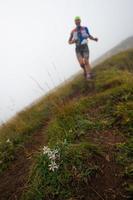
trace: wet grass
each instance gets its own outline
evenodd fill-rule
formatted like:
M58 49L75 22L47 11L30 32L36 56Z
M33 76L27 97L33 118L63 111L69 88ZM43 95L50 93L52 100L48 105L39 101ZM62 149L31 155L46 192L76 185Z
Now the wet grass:
M72 80L67 82L53 91L41 98L39 101L20 112L5 124L1 125L0 130L0 174L3 170L7 169L10 164L15 158L15 153L18 149L22 147L24 143L28 140L32 139L32 135L37 131L44 127L50 119L56 115L57 111L59 111L61 107L68 103L72 98L74 98L80 94L80 95L84 95L85 91L86 91L88 86L81 75L79 75Z
M93 80L93 86L95 81L95 87L89 91L88 88L92 85L92 81L79 85L81 82L74 86L76 92L82 91L83 92L79 99L73 99L65 104L61 105L59 109L56 110L56 114L52 117L47 129L48 139L48 146L53 149L58 149L60 153L60 156L58 168L54 171L49 170L45 155L41 151L37 156L36 161L31 171L29 178L28 188L24 193L22 199L29 200L56 199L60 200L75 199L80 199L91 198L88 193L88 188L91 182L99 173L101 169L100 168L99 160L102 155L102 149L98 144L94 144L88 140L86 136L90 134L103 131L115 132L118 134L122 135L126 138L125 142L117 145L115 154L116 164L125 167L122 176L125 177L124 184L125 189L123 193L127 191L128 198L132 198L133 190L133 184L131 180L133 175L133 153L133 142L132 138L133 128L133 78L132 74L133 68L133 51L130 51L118 54L93 69L96 76L95 80Z

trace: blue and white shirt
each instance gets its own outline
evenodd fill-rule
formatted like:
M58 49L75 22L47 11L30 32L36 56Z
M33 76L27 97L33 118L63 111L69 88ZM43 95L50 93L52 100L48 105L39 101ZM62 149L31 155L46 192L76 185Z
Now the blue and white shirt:
M71 36L72 34L72 40L76 40L76 45L78 46L86 43L87 45L87 39L90 35L89 31L87 27L79 26L80 27L76 27L73 31L72 29Z

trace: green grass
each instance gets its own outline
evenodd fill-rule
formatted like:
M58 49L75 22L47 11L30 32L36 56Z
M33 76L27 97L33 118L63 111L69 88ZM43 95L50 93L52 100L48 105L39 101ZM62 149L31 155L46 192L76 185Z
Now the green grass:
M130 198L131 197L132 199L133 195L133 138L131 137L129 137L127 141L127 142L121 144L117 146L118 150L118 154L116 156L117 162L124 166L125 170L123 176L125 177L127 181L125 183L125 188Z
M79 88L85 95L82 94L79 99L74 99L61 106L56 112L56 115L51 120L47 128L48 140L48 146L53 149L60 149L61 155L59 163L59 168L54 172L49 171L47 162L49 162L43 153L39 153L33 168L29 177L29 184L28 190L24 192L22 199L29 200L56 199L60 200L75 199L79 199L82 193L84 197L88 191L89 182L99 173L98 157L102 156L102 149L98 146L91 143L87 140L87 136L90 133L94 133L104 131L116 131L116 133L122 134L127 138L127 142L117 145L116 161L121 165L124 165L125 169L124 175L128 177L125 186L130 198L132 195L132 183L128 182L132 175L132 162L133 154L132 156L133 145L131 137L133 130L133 117L132 113L133 103L133 78L132 74L133 68L133 51L130 51L118 54L93 69L96 74L95 84L92 88L92 82L86 84L91 85L90 93L87 91L89 87L85 87L85 83L79 86L79 85L74 86L75 90L79 91Z
M94 156L96 152L99 153L96 146L85 142L83 143L77 144L61 143L57 143L59 144L55 146L60 150L60 159L59 163L60 163L58 170L57 170L53 172L49 171L48 167L49 161L47 157L45 155L41 154L37 157L37 161L34 167L30 176L30 180L29 183L31 186L28 191L24 194L22 199L26 200L33 199L31 200L48 199L56 199L61 200L66 199L72 196L78 195L77 191L81 192L80 191L80 186L85 187L88 183L88 179L95 176L99 169L95 162L91 163L90 161L93 160Z
M83 81L83 77L80 75L75 78L75 79L68 82L64 85L61 86L56 89L43 97L37 102L33 105L18 113L16 116L0 127L0 173L5 169L7 169L10 164L14 159L16 150L21 147L26 141L31 139L33 134L38 130L42 128L47 122L49 120L56 115L57 111L59 111L61 107L68 103L73 97L74 99L77 92L81 94L79 95L84 95L85 91L85 90L89 89L89 87L85 81ZM9 139L10 143L6 141Z
M131 50L112 57L94 68L93 70L96 75L95 79L89 82L85 81L83 77L79 75L72 80L48 94L35 104L21 112L7 123L0 128L0 170L1 172L9 166L14 158L15 153L18 148L24 144L27 139L32 139L34 132L43 127L49 121L45 135L47 132L48 138L48 146L53 152L56 148L60 155L57 159L58 169L53 172L49 170L50 159L43 151L39 152L36 158L29 177L28 187L24 192L22 198L24 200L41 200L46 199L60 200L79 199L82 193L84 198L88 191L89 183L100 173L99 159L103 153L103 149L99 145L91 143L88 138L89 134L96 134L97 132L112 131L124 135L127 139L124 143L117 145L116 161L125 168L122 176L126 176L127 180L125 187L130 197L132 194L132 184L130 180L132 176L132 153L133 143L132 139L133 127L133 73L133 50Z

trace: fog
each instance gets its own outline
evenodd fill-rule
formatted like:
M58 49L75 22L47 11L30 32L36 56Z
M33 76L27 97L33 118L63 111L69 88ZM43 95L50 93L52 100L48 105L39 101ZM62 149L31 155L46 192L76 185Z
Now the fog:
M97 43L91 41L89 42L90 50L90 60L92 61L101 55L122 40L133 34L133 11L132 13L133 5L133 0L113 0L109 1L105 0L22 0L0 0L0 121L3 122L20 110L46 93L46 92L65 80L72 75L79 71L80 68L76 59L74 49L74 45L71 46L67 43L70 32L75 27L74 22L74 17L77 15L81 16L82 24L88 27L91 34L99 38L99 42Z

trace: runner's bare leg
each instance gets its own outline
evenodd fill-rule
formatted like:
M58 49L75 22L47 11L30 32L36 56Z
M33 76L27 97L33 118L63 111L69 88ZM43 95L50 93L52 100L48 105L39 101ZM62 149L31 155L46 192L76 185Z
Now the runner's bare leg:
M84 58L84 60L85 70L87 74L91 73L91 67L89 61L89 59L88 58Z
M80 65L84 72L84 76L86 77L86 72L84 59L81 57L79 57L77 56L78 61Z

